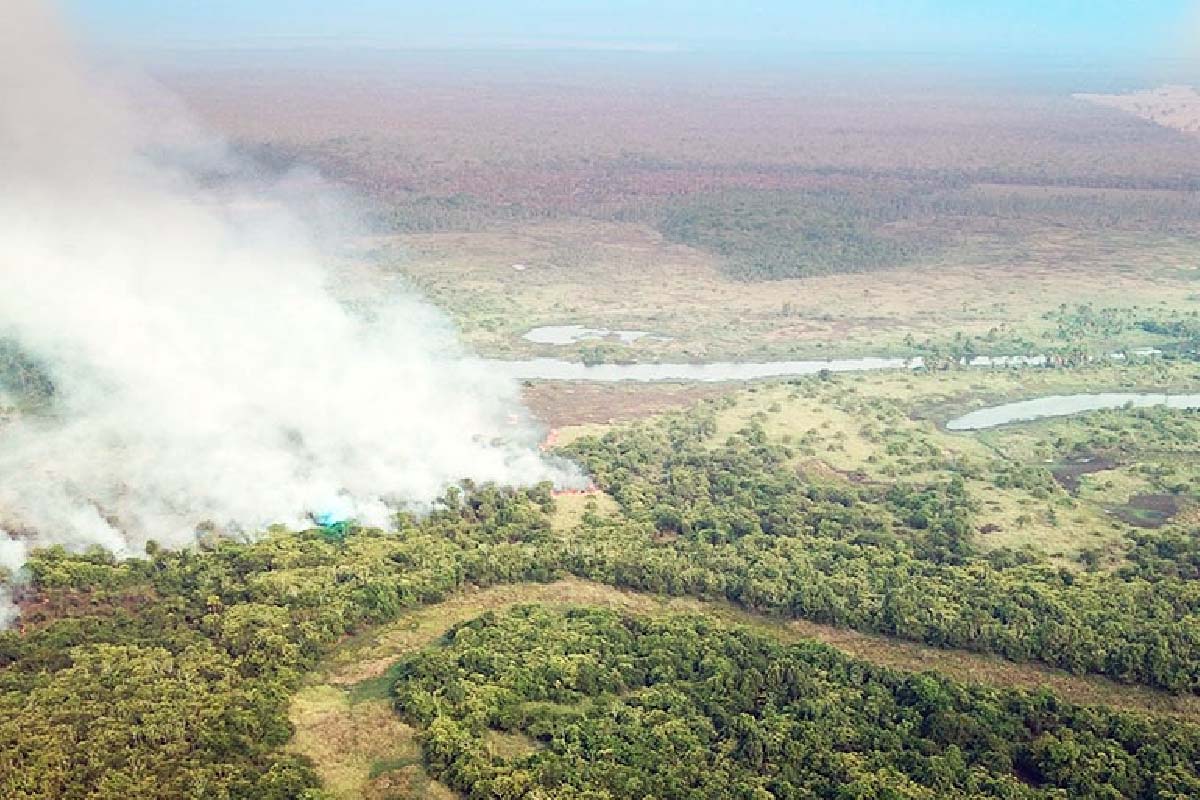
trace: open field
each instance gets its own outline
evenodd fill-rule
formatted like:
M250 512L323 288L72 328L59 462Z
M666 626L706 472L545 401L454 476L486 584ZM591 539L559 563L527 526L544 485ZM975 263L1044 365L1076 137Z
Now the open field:
M1200 94L1191 86L1167 85L1153 90L1120 95L1090 94L1076 95L1079 99L1119 110L1168 128L1188 133L1200 133Z
M544 382L525 385L523 393L524 401L536 418L552 429L570 426L574 429L584 425L601 425L636 419L658 412L687 407L703 399L727 394L731 389L727 386L655 383L651 384L617 384Z
M306 688L292 702L291 719L297 730L292 746L296 752L306 755L317 764L324 787L335 798L348 800L405 797L438 799L456 797L454 793L429 778L421 767L422 755L413 729L399 720L385 699L354 703L348 694L331 685Z
M297 730L291 747L313 759L327 789L337 798L438 798L455 796L423 774L414 730L397 719L386 695L389 668L398 660L434 642L450 628L484 613L532 603L559 607L603 607L641 615L700 613L790 642L809 637L830 645L851 656L905 671L936 671L957 680L1028 689L1049 688L1071 702L1108 705L1122 709L1195 721L1200 720L1200 704L1195 697L1181 697L1118 685L1099 678L1085 678L1035 666L1015 664L987 656L932 648L801 621L785 622L745 612L727 604L657 596L626 591L576 579L552 583L497 587L463 594L442 603L407 613L398 621L360 635L343 644L292 703L291 719ZM513 747L513 742L494 741L490 747Z
M1066 345L1043 315L1086 299L1099 307L1142 308L1145 316L1200 308L1200 242L1159 234L1043 230L1020 242L982 235L931 262L867 273L748 283L723 276L713 256L685 245L671 244L647 225L570 220L484 232L414 234L380 243L379 259L400 272L453 316L467 341L485 354L508 357L531 356L596 357L596 341L567 346L533 345L520 337L535 326L574 323L617 329L647 330L671 338L642 340L631 346L603 342L599 357L609 360L685 360L912 353L914 342L952 343L955 334L980 338L980 350L1011 352ZM1136 346L1157 343L1157 337L1137 333L1106 344Z

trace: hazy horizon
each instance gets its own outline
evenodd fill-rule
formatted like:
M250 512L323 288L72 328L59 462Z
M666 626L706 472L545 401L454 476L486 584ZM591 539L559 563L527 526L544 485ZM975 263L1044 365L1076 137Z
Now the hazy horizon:
M851 9L821 3L762 0L737 6L700 0L654 2L579 0L513 0L503 3L460 0L432 7L421 4L359 0L335 6L310 0L288 3L278 0L157 3L150 0L61 0L74 23L108 45L123 48L177 48L374 47L392 49L499 49L807 53L828 52L1132 59L1189 58L1200 56L1194 34L1200 31L1200 6L1193 0L1155 0L1143 3L1071 0L972 3L959 0L873 0Z

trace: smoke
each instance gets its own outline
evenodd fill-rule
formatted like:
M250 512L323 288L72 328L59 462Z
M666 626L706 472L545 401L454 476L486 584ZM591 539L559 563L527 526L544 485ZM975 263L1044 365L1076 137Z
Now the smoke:
M170 546L187 546L203 525L251 533L273 523L301 525L313 514L384 524L397 506L427 504L461 478L517 484L577 481L572 469L542 458L512 382L461 350L448 323L434 308L330 248L345 237L337 201L311 176L296 174L267 179L238 163L220 141L195 129L169 100L142 85L130 93L79 60L51 14L36 0L5 0L5 24L0 29L0 334L45 371L54 391L48 408L0 422L0 529L0 572L20 566L26 545L101 546L121 555L137 552L149 538Z

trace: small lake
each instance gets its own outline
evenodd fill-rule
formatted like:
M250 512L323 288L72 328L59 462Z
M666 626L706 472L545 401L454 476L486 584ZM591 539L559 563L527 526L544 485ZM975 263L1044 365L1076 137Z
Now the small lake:
M1187 394L1173 395L1154 393L1084 393L1068 395L1055 395L1008 403L973 411L948 422L946 428L952 431L977 431L1012 423L1066 416L1098 410L1119 408L1129 405L1136 407L1166 406L1173 408L1200 408L1200 394Z
M563 346L591 340L615 339L624 344L631 345L642 339L666 340L670 338L647 331L635 330L620 330L601 328L590 328L580 325L559 325L533 328L522 336L525 340L538 344Z
M691 383L746 382L765 379L814 375L824 371L839 373L905 369L914 370L925 366L921 358L860 357L839 359L748 362L591 364L552 358L491 361L493 366L516 380L544 381L619 382L668 382ZM945 427L952 431L978 431L1012 423L1067 416L1098 410L1120 408L1127 405L1138 407L1166 406L1174 408L1200 408L1200 394L1129 393L1112 392L1054 395L1002 404L973 411L949 421ZM1046 357L1036 356L978 356L962 363L973 368L995 368L1045 365Z

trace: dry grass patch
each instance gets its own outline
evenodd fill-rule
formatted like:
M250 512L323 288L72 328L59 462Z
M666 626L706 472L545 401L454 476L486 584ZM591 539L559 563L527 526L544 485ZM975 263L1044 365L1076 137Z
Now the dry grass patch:
M326 790L339 799L437 796L429 794L405 794L399 789L404 785L429 787L432 783L421 767L421 750L415 739L416 731L398 718L387 700L377 699L354 704L345 689L332 685L316 685L304 689L293 699L289 715L296 732L290 748L312 760ZM444 797L455 796L445 789ZM400 771L401 775L391 776L392 771Z
M619 512L619 505L610 495L600 491L589 493L572 493L559 495L555 499L555 511L551 518L553 529L561 534L575 529L582 523L585 515L589 512L603 518L616 516Z
M1083 550L1097 549L1119 559L1125 526L1115 525L1100 507L1089 503L1073 501L1057 495L1047 499L1036 498L1021 489L1000 488L984 480L968 481L969 494L982 504L978 516L981 526L988 526L988 533L977 535L976 544L984 551L1005 547L1017 549L1030 547L1063 566L1078 566L1078 556Z
M458 800L461 796L440 782L430 777L423 767L416 765L409 765L385 772L368 781L362 795L357 795L368 800Z
M559 430L562 436L570 436L572 432L645 417L657 413L690 406L702 399L728 393L732 390L727 386L657 383L634 383L608 384L585 382L544 382L523 387L523 398L534 416L550 428Z
M540 748L540 744L534 739L521 733L488 730L485 735L485 740L489 753L494 757L506 760L513 760L522 758L535 752Z
M1165 85L1155 89L1123 94L1077 94L1073 96L1078 99L1119 110L1164 127L1186 133L1200 133L1200 92L1191 86Z
M609 426L595 423L584 423L555 429L550 432L545 444L548 448L565 447L581 438L589 436L602 436L609 430Z

